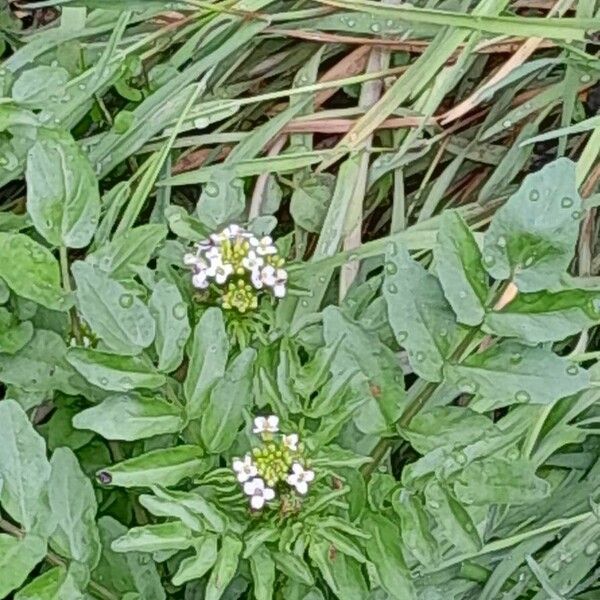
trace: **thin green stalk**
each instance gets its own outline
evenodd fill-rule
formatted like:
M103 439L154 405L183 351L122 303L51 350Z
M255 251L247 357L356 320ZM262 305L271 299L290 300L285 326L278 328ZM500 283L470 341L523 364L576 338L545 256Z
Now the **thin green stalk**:
M68 255L66 247L62 246L59 249L59 255L61 272L63 289L67 295L72 295L72 289L70 279L70 275ZM73 305L69 311L69 313L71 324L71 331L78 344L81 344L81 334L79 321L76 309Z

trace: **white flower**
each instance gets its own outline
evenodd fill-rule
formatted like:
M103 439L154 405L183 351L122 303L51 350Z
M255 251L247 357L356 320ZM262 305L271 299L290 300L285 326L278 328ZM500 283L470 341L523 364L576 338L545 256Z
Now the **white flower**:
M249 271L259 270L264 264L264 259L260 257L253 251L249 250L246 256L242 260L242 266Z
M207 276L214 278L216 282L220 285L226 282L227 278L234 272L233 266L229 263L224 263L219 255L218 257L212 258L210 264L206 270ZM208 252L207 255L208 258Z
M272 288L274 296L278 298L283 298L286 293L286 286L288 277L287 270L280 268L276 268L271 265L267 265L262 269L261 276L263 283L267 286Z
M195 265L198 263L199 259L198 255L191 253L186 253L183 258L183 260L184 264L189 266L191 265Z
M257 238L253 237L250 238L250 243L255 249L257 254L261 256L277 254L277 249L273 242L272 238L269 236L265 236L258 241Z
M243 483L254 477L258 474L256 466L253 464L251 456L248 453L243 460L239 459L233 459L233 469L237 474L237 478L240 483Z
M278 432L279 428L279 417L273 415L266 417L256 417L254 420L254 426L253 433L274 433Z
M251 277L251 282L255 289L260 289L263 287L263 283L260 269L255 269L251 271L250 279Z
M288 448L293 451L297 451L298 448L299 438L298 434L293 433L293 434L283 436L283 444Z
M207 280L207 270L204 268L197 270L197 272L193 275L192 280L194 287L201 289L207 288L209 284Z
M258 510L262 508L266 502L273 500L275 496L275 492L272 488L266 487L264 481L260 478L255 478L244 483L244 491L246 495L250 496L250 505L254 510Z
M222 256L221 251L218 247L214 246L212 246L205 254L205 258L212 263L212 262L216 260L218 261L222 261Z
M290 486L295 487L298 492L303 495L307 493L308 489L308 483L313 481L315 476L314 471L308 469L304 469L302 465L296 462L292 464L292 473L288 475L287 482Z

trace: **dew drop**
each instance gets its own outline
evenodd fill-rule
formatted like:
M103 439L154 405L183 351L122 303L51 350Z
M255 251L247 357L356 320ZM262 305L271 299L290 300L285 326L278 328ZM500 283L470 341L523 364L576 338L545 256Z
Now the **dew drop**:
M464 465L468 462L468 459L465 453L461 451L459 451L452 454L457 463Z
M582 214L582 212L577 210L575 211L573 211L571 215L574 220L578 220L581 218Z
M172 313L175 318L180 320L185 318L187 315L187 308L185 304L183 303L178 303L173 307L172 312Z
M529 197L530 201L535 201L539 200L540 195L538 191L534 189L535 190L531 190Z
M433 500L429 500L428 505L429 506L434 509L436 509L440 508L440 504L437 501Z
M465 299L467 296L468 295L466 291L462 290L459 292L459 296L461 299Z
M305 299L301 301L301 305L304 307L307 307L309 303L307 303L309 302Z
M532 265L534 261L534 257L533 256L529 256L525 258L524 263L523 263L525 267L528 267Z
M597 543L596 542L592 542L588 544L587 544L584 550L584 553L589 556L591 556L597 553L599 548Z
M567 374L571 375L572 376L576 376L579 372L579 368L575 365L569 365L566 370Z
M355 21L351 19L350 18L347 22L347 26L351 28L355 26Z
M507 453L507 457L509 460L514 461L518 459L520 455L519 450L515 448L513 448Z
M397 267L393 262L390 262L386 263L386 270L388 274L395 274L397 271Z
M505 128L510 128L512 125L512 121L508 119L504 121L503 120L502 126Z
M405 331L400 331L396 333L396 338L399 344L400 343L401 343L407 339L408 335L409 334Z
M520 353L516 352L517 353L513 353L510 358L510 362L513 364L519 364L522 360L522 356Z
M415 357L418 362L422 362L425 358L425 353L420 351L418 351L415 356Z
M515 399L516 401L521 403L525 403L530 402L531 398L528 392L524 390L519 390L515 395Z
M219 192L219 188L217 184L213 182L208 182L205 186L204 190L207 195L212 196L217 196Z
M505 237L503 236L499 236L497 240L497 246L501 248L505 248L507 244L507 241Z
M371 30L376 33L380 31L380 25L376 23L375 22L372 26L371 24Z
M128 293L124 293L126 294L122 294L119 298L119 302L120 306L124 308L128 308L132 306L133 302L133 298L132 294Z
M79 85L78 83L78 88L83 91L84 90L86 89L86 84L82 83L80 83Z
M561 206L564 208L570 208L573 204L573 199L569 197L563 197L561 201Z
M486 255L483 257L483 261L486 266L493 266L495 263L495 258L491 255Z
M444 328L442 328L439 332L439 336L443 338L445 338L448 334L448 330Z
M583 74L582 76L581 74L580 81L583 83L588 83L590 80L591 82L591 76L588 74Z
M388 291L393 294L397 293L398 291L398 289L396 285L392 283L390 283L387 287Z
M386 26L389 28L393 27L394 23L394 21L390 19L386 21Z
M100 380L100 384L103 386L106 386L109 382L107 378L106 377L102 377Z
M458 383L459 388L462 392L466 393L473 394L477 391L478 387L476 383L468 379L461 379Z

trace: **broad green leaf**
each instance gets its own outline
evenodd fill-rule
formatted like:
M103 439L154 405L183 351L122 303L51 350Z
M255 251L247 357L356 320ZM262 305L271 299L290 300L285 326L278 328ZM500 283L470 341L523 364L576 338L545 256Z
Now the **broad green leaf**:
M145 600L165 600L166 595L163 589L154 561L148 559L148 555L136 552L116 553L111 548L112 542L127 533L127 528L111 517L105 516L98 519L98 527L103 548L100 561L92 575L96 581L102 581L104 585L115 592L118 598L125 598L127 593L134 592L138 594L137 598Z
M514 337L530 343L536 343L561 340L580 331L600 322L600 292L583 289L572 289L553 293L546 291L518 294L513 301L499 311L490 311L486 315L483 327L485 331L504 337Z
M112 354L89 349L77 348L70 348L67 353L67 361L88 381L98 387L106 390L127 392L137 388L147 388L151 389L161 387L166 381L165 376L157 372L148 359L143 356L135 357Z
M367 554L370 560L374 564L384 589L393 600L411 600L416 598L416 593L411 580L410 574L401 550L401 538L400 531L396 524L381 514L368 512L362 522L364 529L371 534L369 539L364 542Z
M33 324L29 321L18 322L14 317L7 309L0 306L0 353L14 354L30 341L33 335Z
M427 514L419 497L405 489L399 489L392 498L392 506L400 518L400 529L403 543L418 561L425 566L432 567L440 561L440 555L438 545L431 532L432 528Z
M203 535L200 539L194 541L194 554L182 560L177 571L172 579L173 584L178 586L192 580L202 578L213 566L217 559L217 535Z
M184 491L167 490L157 486L152 486L155 496L144 495L140 496L140 502L154 514L158 516L176 517L195 530L202 531L206 529L217 532L224 532L227 522L227 518L223 512L216 507L213 501L204 497L201 489L188 492Z
M154 552L166 550L180 550L188 548L193 545L194 541L191 531L182 523L178 521L174 521L158 524L154 524L133 528L123 535L112 542L111 548L116 552Z
M411 366L419 376L429 381L440 381L442 377L442 368L454 347L459 331L455 316L443 293L439 281L419 264L410 258L408 251L402 246L394 245L386 257L386 272L383 293L387 303L389 321L397 341L407 350Z
M65 568L61 566L52 568L36 578L30 583L16 593L14 597L15 600L64 600L68 598L70 600L84 600L85 596L80 590L75 577Z
M290 211L295 223L304 229L311 232L319 233L326 217L329 204L331 200L335 183L335 177L329 173L322 173L320 174L313 174L298 182L298 187L294 188L290 203Z
M410 425L402 430L402 434L419 453L425 454L437 448L447 446L453 447L467 445L492 435L498 435L499 430L492 420L486 416L475 412L468 408L456 406L447 406L443 407L435 407L428 411L419 413L411 420Z
M27 210L37 231L52 245L79 248L87 246L94 235L100 214L100 200L97 180L88 159L69 133L39 128L36 142L28 152L26 174L28 192L27 197Z
M539 502L550 495L550 483L536 476L536 466L529 461L523 459L513 460L507 460L500 458L489 458L484 460L471 463L463 469L454 485L454 490L458 499L466 504L522 504L532 502Z
M360 564L352 558L336 550L334 546L326 541L311 541L308 551L309 557L335 595L340 600L363 600L368 596L367 585L361 571Z
M168 433L175 433L184 428L184 422L183 409L176 404L171 403L159 396L148 397L131 394L116 394L108 397L100 404L84 410L76 415L73 420L73 425L78 428L92 430L109 440L120 440L131 441Z
M273 552L272 556L275 562L276 568L288 577L305 585L309 586L314 585L314 577L307 563L301 558L291 553L277 552Z
M201 223L210 229L214 230L236 218L241 214L245 206L245 200L243 180L234 176L230 169L223 167L220 172L210 179L203 187L197 206L196 214Z
M433 481L425 489L427 510L435 517L436 522L441 527L447 540L463 552L476 552L480 550L482 543L474 523L468 512L457 500L450 491L437 482Z
M495 345L482 352L471 355L459 364L449 363L443 368L447 380L463 392L475 395L473 407L480 412L517 403L551 404L559 399L576 393L586 388L589 381L588 373L566 359L558 356L549 349L525 346L515 342L508 341Z
M188 309L177 286L163 279L156 284L149 302L150 312L156 323L155 347L158 355L158 369L163 372L171 372L182 363L185 346L191 330L188 318ZM199 352L198 348L194 347L193 352Z
M198 446L183 445L178 447L154 450L103 469L96 474L98 479L102 484L126 487L149 487L157 485L168 486L175 485L185 478L197 476L205 472L207 467L202 450Z
M45 557L47 546L45 540L35 535L27 535L22 540L5 534L0 534L0 597L5 598L9 597L10 592L20 587L37 564Z
M236 574L243 545L241 541L232 535L228 534L222 538L221 548L218 553L216 562L206 587L205 596L205 600L219 600L223 595L228 585Z
M60 555L83 564L91 570L98 564L101 548L95 519L97 510L97 504L94 489L88 477L83 473L76 457L69 448L58 448L53 454L50 463L52 469L48 487L49 502L53 513L57 519L57 527L50 539L50 545L57 550Z
M11 94L14 101L21 106L31 108L44 108L47 104L50 96L58 98L62 97L64 93L64 88L70 77L68 71L61 67L57 66L53 66L39 65L24 71L16 80L12 87Z
M218 308L209 308L202 316L195 328L188 371L184 384L184 390L187 401L187 412L191 419L199 417L207 401L211 390L215 383L223 377L226 368L229 346L222 313Z
M135 355L151 344L155 336L155 324L146 305L119 283L100 270L82 261L78 261L72 265L72 270L77 286L77 304L82 315L96 335L114 352L126 355Z
M120 234L115 235L111 241L103 245L92 253L87 255L86 261L116 279L123 279L136 276L138 269L146 266L150 259L166 236L167 232L165 225L148 224L139 226Z
M468 325L479 325L483 319L485 313L484 308L488 296L487 275L481 264L481 253L473 235L468 226L456 211L447 211L441 215L437 246L433 249L436 262L436 272L446 297L456 315L459 322Z
M43 504L43 498L50 475L50 465L46 457L46 446L44 440L34 429L23 409L13 400L7 399L0 402L0 482L0 504L5 511L27 531L31 529Z
M209 452L218 453L227 450L233 443L244 420L244 410L252 407L252 383L253 367L256 354L255 350L251 348L246 348L236 357L230 363L223 377L215 385L210 394L210 401L204 410L200 424L200 435L205 447Z
M494 279L512 279L522 292L532 292L558 286L573 257L575 245L579 231L579 224L582 214L582 202L575 183L575 163L565 158L560 158L525 179L517 192L495 214L485 236L483 264Z
M359 410L355 420L357 427L365 433L380 433L387 430L399 417L405 405L404 379L401 367L393 352L386 346L380 342L376 335L366 331L359 325L350 320L337 308L329 307L323 311L324 338L327 347L332 348L338 346L330 368L333 375L344 376L354 372L363 374L363 380L355 379L351 388L355 387L358 394L368 399ZM370 352L365 352L365 348L369 348Z
M265 546L260 546L257 550L250 555L249 559L253 582L253 586L254 596L256 600L272 600L275 581L275 565L270 553Z
M68 306L60 284L59 264L49 250L36 242L26 235L17 233L6 233L0 232L0 276L14 293L54 310L66 310Z

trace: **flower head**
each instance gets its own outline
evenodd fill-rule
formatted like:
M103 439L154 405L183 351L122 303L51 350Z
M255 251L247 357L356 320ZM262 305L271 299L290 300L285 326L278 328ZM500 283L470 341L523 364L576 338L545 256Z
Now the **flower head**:
M292 473L288 474L287 480L288 484L296 489L300 494L305 495L308 490L308 483L314 480L315 475L313 470L305 469L300 463L296 462L292 466Z
M242 459L233 459L233 470L236 472L238 481L241 483L243 483L256 476L258 473L257 469L252 460L252 457L248 454Z
M266 487L264 481L260 478L254 478L244 483L244 493L250 497L250 505L255 510L259 510L263 507L265 503L275 499L275 492L271 487Z
M271 415L267 417L262 416L254 418L254 426L253 433L275 433L279 431L279 416Z

